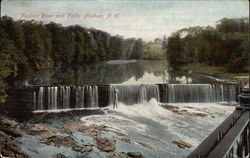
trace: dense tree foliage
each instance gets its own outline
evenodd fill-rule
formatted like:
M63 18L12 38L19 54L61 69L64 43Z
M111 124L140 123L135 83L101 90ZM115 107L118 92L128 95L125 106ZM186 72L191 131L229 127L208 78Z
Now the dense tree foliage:
M113 36L112 38L111 36L110 43L110 47L111 51L110 49L111 54L110 55L111 59L120 59L124 57L123 52L123 41L122 37L118 36Z
M132 51L131 52L130 59L143 59L144 55L144 48L142 39L138 39L138 41L137 39L133 45Z
M167 49L168 53L167 54L167 58L169 62L169 64L173 66L175 69L176 67L176 65L180 65L184 63L184 59L183 55L184 57L183 48L183 43L180 37L180 34L179 33L175 33L173 34L172 35L172 36L168 38L168 45Z
M151 41L144 44L144 59L163 59L167 58L165 56L165 54L162 43L163 43L163 40L159 38L157 38L153 41L155 42L151 42Z
M135 43L136 39L134 38L131 38L124 40L123 45L123 53L125 58L129 59L129 58L131 55L132 49Z
M185 28L178 31L172 34L166 41L163 45L166 49L167 58L171 66L177 68L183 64L194 63L201 63L206 65L215 66L225 66L229 72L233 72L233 73L246 71L247 65L247 56L249 52L248 29L249 21L247 18L235 19L227 19L225 18L219 21L218 21L215 27L208 26L206 27L195 27Z
M89 63L94 63L117 59L143 59L143 43L141 39L124 39L120 36L112 36L106 32L92 28L85 28L78 25L64 27L60 24L52 22L45 24L39 21L30 20L28 21L24 20L16 21L9 17L3 16L1 19L1 51L0 58L1 62L0 65L0 104L4 101L6 96L5 91L7 87L7 83L12 85L14 80L30 73L54 67L61 67L77 65L83 65Z

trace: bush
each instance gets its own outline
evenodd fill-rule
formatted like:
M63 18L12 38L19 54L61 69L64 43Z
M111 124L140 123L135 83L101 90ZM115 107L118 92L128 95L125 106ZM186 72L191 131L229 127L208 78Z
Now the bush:
M242 57L238 57L240 58L237 58L228 63L226 67L228 72L233 73L245 72L247 71L246 67L247 63L246 64L246 59Z

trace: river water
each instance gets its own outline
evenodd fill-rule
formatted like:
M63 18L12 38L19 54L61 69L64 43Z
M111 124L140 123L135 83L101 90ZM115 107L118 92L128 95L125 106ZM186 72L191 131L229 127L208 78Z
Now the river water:
M169 68L166 60L149 60L135 61L111 61L106 63L96 64L92 64L79 66L69 67L58 69L49 70L41 72L24 77L22 75L23 80L17 81L16 85L36 85L49 86L54 85L58 86L63 85L78 85L91 84L95 85L112 84L127 84L166 83L213 83L218 82L216 79L202 75L185 72L179 72L173 71Z

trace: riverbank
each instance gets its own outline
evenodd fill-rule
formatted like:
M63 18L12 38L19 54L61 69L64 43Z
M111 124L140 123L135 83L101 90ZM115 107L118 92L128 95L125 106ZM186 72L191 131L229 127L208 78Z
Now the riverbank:
M211 76L211 77L223 79L229 79L234 80L240 84L243 88L249 81L249 76L248 72L238 73L228 73L225 67L207 66L208 65L198 64L190 64L182 66L180 70L186 72L190 73L188 74L194 73Z
M126 64L138 62L138 60L132 59L130 60L110 60L105 63L109 64Z
M231 77L244 76L248 76L248 72L238 73L229 73L227 72L225 67L209 66L201 64L187 64L189 65L185 65L181 67L182 72L183 71L197 73L204 74L216 77Z

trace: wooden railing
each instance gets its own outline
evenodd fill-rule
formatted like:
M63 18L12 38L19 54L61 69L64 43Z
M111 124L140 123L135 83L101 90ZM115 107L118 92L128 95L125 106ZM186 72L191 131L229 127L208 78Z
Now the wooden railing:
M239 96L240 107L236 107L236 110L225 120L198 146L187 158L249 158L250 156L250 95L249 90L245 89Z

